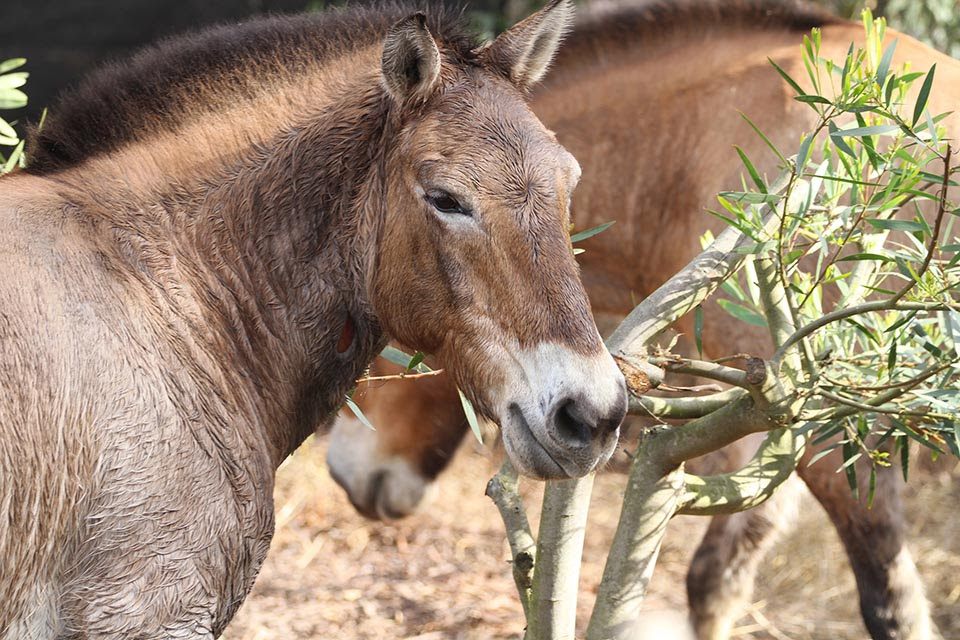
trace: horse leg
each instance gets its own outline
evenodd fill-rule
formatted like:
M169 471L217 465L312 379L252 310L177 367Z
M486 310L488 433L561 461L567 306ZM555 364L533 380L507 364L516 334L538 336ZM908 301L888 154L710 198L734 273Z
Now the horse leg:
M936 637L923 587L909 550L905 547L901 495L903 484L901 470L895 467L878 468L873 505L868 508L865 495L858 500L854 496L843 473L834 473L842 462L839 452L834 452L810 467L801 462L800 475L827 513L842 540L857 582L861 612L870 635L875 640L930 640ZM864 480L870 474L867 465L858 465L858 479Z
M799 496L799 483L791 478L774 496L758 507L730 515L713 517L692 561L687 575L686 586L691 619L698 640L725 640L729 638L734 624L743 614L751 599L756 573L761 560L783 530L793 521Z

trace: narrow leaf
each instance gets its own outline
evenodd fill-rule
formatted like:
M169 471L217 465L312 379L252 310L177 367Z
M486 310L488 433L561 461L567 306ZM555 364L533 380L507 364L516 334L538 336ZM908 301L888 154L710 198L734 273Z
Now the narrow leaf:
M473 433L481 445L483 444L482 435L479 426L475 410L472 404L459 388L458 390L459 397L466 417L469 425Z
M611 221L578 233L571 236L571 243L576 243L598 234L604 231L613 225L617 221Z
M738 319L754 326L764 327L768 326L763 316L756 312L732 301L722 299L717 302L725 311Z
M926 106L933 81L936 67L936 63L931 67L921 87L914 110L912 125L915 126L923 113Z
M734 148L750 175L757 188L764 194L768 193L768 189L755 168L741 148L734 144Z
M883 86L892 60L893 54L897 44L897 39L894 39L884 52L879 64L876 75L876 80L878 85Z
M357 404L348 395L346 398L346 404L358 419L366 426L370 429L375 431L376 429L364 414Z
M860 137L872 135L884 135L900 131L899 125L893 124L879 125L865 126L848 129L841 129L837 131L836 136L853 137Z
M788 84L796 91L798 95L806 95L802 88L795 82L789 74L788 74L770 58L768 57L768 61Z

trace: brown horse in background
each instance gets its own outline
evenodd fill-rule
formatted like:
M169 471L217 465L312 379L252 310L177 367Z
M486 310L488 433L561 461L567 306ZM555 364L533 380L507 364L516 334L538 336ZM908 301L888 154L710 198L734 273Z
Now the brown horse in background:
M249 591L273 537L273 477L279 463L343 404L344 396L390 336L437 355L482 413L502 424L519 469L541 478L583 475L606 461L615 447L626 400L622 376L599 339L570 249L567 205L580 168L528 108L523 92L546 71L572 9L557 0L483 49L450 20L398 8L348 10L320 16L263 20L171 41L100 73L65 98L32 141L28 170L0 179L0 274L0 506L0 638L217 638ZM528 374L549 367L547 378Z
M813 111L792 99L793 92L768 65L768 56L798 80L806 77L800 58L801 35L814 26L823 26L823 57L842 60L851 41L862 41L862 28L789 3L727 1L649 2L596 5L581 14L547 81L533 94L532 108L584 165L583 179L573 199L572 216L578 230L615 220L616 226L581 244L587 251L578 258L598 324L612 329L637 299L649 293L701 251L698 239L705 229L718 230L721 224L704 209L713 208L717 192L739 186L741 165L732 147L737 144L760 166L772 171L776 161L737 111L745 113L788 155L812 124ZM343 416L332 433L327 463L360 512L379 519L411 514L468 429L453 388L440 378L373 384L359 400L377 432ZM864 618L873 639L933 638L928 608L913 561L903 539L899 468L879 471L876 503L869 509L851 495L835 454L809 467L810 449L799 473L832 519L846 548L857 579ZM759 509L713 519L688 573L688 592L694 626L700 639L726 638L750 596L756 567L790 512L781 496ZM901 34L888 30L888 41L899 38L895 63L909 60L917 71L938 63L931 108L934 113L955 110L960 101L960 64ZM704 349L715 356L744 352L769 356L769 337L708 304L704 332ZM755 440L736 444L728 452L730 466L739 466L754 451ZM956 137L960 115L945 121ZM682 323L679 330L691 336L693 327Z

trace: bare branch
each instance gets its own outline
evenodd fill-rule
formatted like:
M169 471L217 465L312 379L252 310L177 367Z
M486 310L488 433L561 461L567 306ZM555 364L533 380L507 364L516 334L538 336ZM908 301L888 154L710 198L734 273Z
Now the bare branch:
M425 372L392 374L391 375L373 376L368 376L356 380L356 384L380 381L400 380L404 379L409 380L439 375L445 372L442 368Z
M534 554L535 546L525 508L518 491L518 476L509 459L506 459L498 473L488 482L485 494L493 500L499 511L504 523L511 552L514 578L525 616L529 620L529 607L534 565Z
M678 319L692 310L715 291L724 280L741 266L746 256L738 250L753 241L731 225L718 235L711 245L638 305L634 309L607 340L607 348L615 355L640 360L649 342ZM772 230L779 222L779 213L768 206L763 209L763 228ZM790 171L783 171L770 187L769 193L778 193L787 186L791 175ZM781 202L777 209L781 209L789 203Z
M677 467L664 473L661 465L659 445L647 448L643 436L632 465L628 485L628 495L624 501L616 533L610 548L593 612L584 640L606 640L623 637L627 630L636 621L654 568L667 525L672 517L683 486L683 468Z
M734 386L748 388L749 384L746 379L746 373L742 370L718 364L712 362L676 357L658 357L651 357L648 361L655 366L663 368L671 372L699 376L719 381Z
M582 478L548 482L545 488L538 538L527 630L524 640L574 640L579 574L588 510L594 475L590 474Z
M748 435L788 426L799 408L792 403L784 403L763 409L758 407L753 397L743 396L730 404L706 416L657 434L656 441L661 454L660 463L662 467L668 468L681 462L712 452Z
M628 412L637 415L650 415L663 419L689 419L703 417L725 406L746 395L746 390L737 388L706 396L692 397L667 398L646 396L638 397L631 395L629 399Z
M758 506L774 495L778 489L792 474L804 450L805 442L803 437L795 435L790 429L779 429L769 433L752 458L744 467L734 473L703 477L687 474L685 478L685 490L676 513L692 515L714 515L734 513Z

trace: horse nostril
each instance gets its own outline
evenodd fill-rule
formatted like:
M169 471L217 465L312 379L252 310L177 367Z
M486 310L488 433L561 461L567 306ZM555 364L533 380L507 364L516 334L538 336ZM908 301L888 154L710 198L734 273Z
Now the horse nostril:
M555 413L553 421L557 431L563 438L582 445L588 445L591 441L591 425L586 422L579 414L577 410L577 403L572 399L568 399L562 403Z

